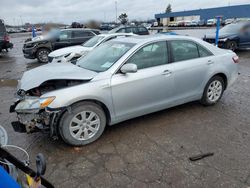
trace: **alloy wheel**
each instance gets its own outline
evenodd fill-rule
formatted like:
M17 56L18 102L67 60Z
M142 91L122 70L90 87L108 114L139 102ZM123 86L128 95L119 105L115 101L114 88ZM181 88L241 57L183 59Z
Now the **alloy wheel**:
M39 50L38 57L41 62L48 62L48 56L49 52L46 50L41 50L40 52Z
M213 80L215 81L211 82L209 86L207 92L207 96L208 98L211 102L215 102L220 99L221 96L223 91L223 87L221 82L217 80Z
M98 132L100 125L100 119L98 115L95 112L91 111L84 111L75 115L71 120L69 128L71 136L78 140L87 140L93 137Z

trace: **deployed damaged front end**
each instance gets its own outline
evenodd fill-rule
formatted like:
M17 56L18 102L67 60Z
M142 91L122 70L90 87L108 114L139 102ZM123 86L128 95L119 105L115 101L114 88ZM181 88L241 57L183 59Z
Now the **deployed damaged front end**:
M52 63L52 64L42 66L38 68L26 72L23 76L18 85L17 91L15 95L17 99L15 103L10 107L10 112L16 112L17 116L17 121L12 122L12 126L16 132L24 132L31 133L39 131L49 131L52 136L57 136L57 126L62 113L68 108L63 106L56 108L50 108L49 106L56 98L56 96L43 97L43 95L50 92L57 90L75 86L83 83L87 82L93 78L95 72L88 71L77 66L72 64L56 64Z

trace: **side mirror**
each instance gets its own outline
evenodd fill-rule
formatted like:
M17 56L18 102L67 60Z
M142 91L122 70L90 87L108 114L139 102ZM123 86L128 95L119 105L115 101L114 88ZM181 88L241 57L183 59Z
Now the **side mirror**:
M121 68L121 72L125 74L128 73L133 73L137 72L137 65L135 64L130 63L123 65Z

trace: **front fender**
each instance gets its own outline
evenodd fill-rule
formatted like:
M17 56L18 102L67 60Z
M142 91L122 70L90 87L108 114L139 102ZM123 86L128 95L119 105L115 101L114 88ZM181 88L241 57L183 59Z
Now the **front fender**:
M67 88L57 90L50 92L47 93L40 97L46 97L53 96L57 97L55 99L48 107L54 109L71 106L73 104L80 101L87 100L95 100L100 102L104 104L108 109L110 113L111 117L114 117L114 113L112 99L110 83L110 82L107 78L107 80L96 81L90 82Z

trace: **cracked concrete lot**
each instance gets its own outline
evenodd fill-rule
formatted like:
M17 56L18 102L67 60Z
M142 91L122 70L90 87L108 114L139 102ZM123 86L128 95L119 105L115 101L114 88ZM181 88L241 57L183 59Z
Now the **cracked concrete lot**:
M10 36L15 46L9 53L0 57L0 97L0 124L6 128L9 135L10 144L14 144L27 149L33 161L32 165L34 168L34 160L37 153L43 153L47 160L47 171L45 177L51 181L57 187L63 188L114 187L162 187L179 188L186 187L197 188L201 187L246 188L250 186L250 51L237 51L240 58L240 75L236 83L224 93L222 100L217 105L210 107L205 107L196 102L190 103L127 121L107 128L101 138L92 144L82 147L71 147L65 144L60 140L54 141L45 134L38 133L30 135L15 133L11 126L11 121L15 120L15 115L8 112L10 106L14 99L13 95L15 91L16 80L20 78L24 71L40 65L34 60L26 60L22 54L22 45L27 36L20 34ZM207 152L215 152L213 156L194 162L188 161L190 156Z

